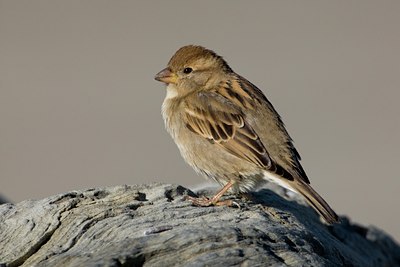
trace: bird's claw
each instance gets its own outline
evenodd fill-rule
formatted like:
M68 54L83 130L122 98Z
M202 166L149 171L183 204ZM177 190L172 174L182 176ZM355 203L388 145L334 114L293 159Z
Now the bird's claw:
M222 201L214 200L212 197L211 199L204 196L200 197L196 198L198 197L185 196L184 199L189 201L195 206L205 207L212 206L221 206L236 207L239 209L241 208L239 204L235 201L231 200L226 200Z

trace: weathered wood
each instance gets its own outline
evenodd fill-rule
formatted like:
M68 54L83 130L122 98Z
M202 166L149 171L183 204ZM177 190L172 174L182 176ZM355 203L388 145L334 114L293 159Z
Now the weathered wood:
M345 217L340 224L329 226L323 224L313 210L299 202L297 196L286 196L283 190L264 189L251 195L251 199L238 199L241 209L229 207L194 207L182 199L184 195L193 193L181 186L158 184L123 186L69 192L36 201L24 201L17 204L0 204L0 266L183 266L286 266L400 266L400 248L388 235L373 227L366 228L349 222Z

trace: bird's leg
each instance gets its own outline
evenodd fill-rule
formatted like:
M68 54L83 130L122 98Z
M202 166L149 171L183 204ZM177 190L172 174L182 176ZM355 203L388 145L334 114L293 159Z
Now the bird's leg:
M213 205L218 206L233 206L235 203L231 200L219 201L220 198L234 185L234 181L229 181L226 185L211 198L210 199L206 197L195 198L195 197L188 196L187 195L185 199L191 201L193 205L197 206L201 206L205 207Z

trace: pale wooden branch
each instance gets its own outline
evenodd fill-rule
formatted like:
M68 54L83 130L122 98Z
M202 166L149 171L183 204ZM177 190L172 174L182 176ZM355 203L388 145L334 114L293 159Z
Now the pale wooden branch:
M245 199L235 199L242 208L222 207L194 207L182 198L185 194L193 195L192 191L180 186L161 184L149 184L145 185L121 186L70 192L35 201L29 200L14 204L0 204L0 266L237 266L400 266L400 248L388 235L373 227L364 227L351 223L343 216L340 224L329 226L321 223L316 213L310 208L299 202L296 196L285 196L283 191L267 189L252 194Z

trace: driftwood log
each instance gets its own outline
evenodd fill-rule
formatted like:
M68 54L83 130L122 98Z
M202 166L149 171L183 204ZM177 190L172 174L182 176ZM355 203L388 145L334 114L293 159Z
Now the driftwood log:
M245 198L234 199L241 208L225 207L194 207L182 197L195 194L182 186L161 184L122 186L69 192L40 200L27 200L14 205L9 203L0 205L0 266L264 266L400 266L400 247L385 233L374 227L365 227L351 223L343 216L339 224L328 226L321 222L317 214L296 195L287 195L283 189L272 187L253 193ZM211 194L208 189L197 192Z

